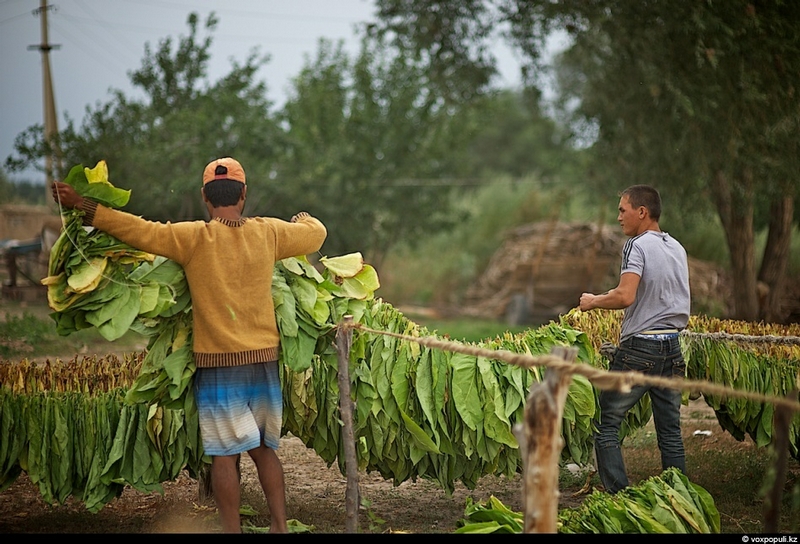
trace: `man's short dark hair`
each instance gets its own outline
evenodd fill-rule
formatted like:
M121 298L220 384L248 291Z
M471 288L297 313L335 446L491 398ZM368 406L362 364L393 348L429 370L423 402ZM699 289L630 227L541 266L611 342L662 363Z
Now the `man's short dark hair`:
M649 215L653 220L658 221L660 218L662 205L659 192L653 187L646 185L633 185L624 190L620 196L627 196L629 202L634 209L643 206L648 209Z
M206 197L213 207L222 207L233 206L237 204L245 187L243 183L237 181L226 179L220 179L209 182L203 186L203 190Z

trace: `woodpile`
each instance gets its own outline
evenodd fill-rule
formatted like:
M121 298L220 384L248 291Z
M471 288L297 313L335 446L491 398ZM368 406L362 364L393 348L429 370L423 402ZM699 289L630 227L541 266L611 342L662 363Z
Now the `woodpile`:
M484 272L466 292L461 310L462 315L503 320L514 325L540 323L550 320L576 306L582 292L602 292L615 287L618 283L622 248L627 238L617 226L588 223L551 221L524 225L510 231L500 248L493 256ZM689 257L689 264L693 306L699 311L726 315L730 298L730 283L724 271L718 266Z

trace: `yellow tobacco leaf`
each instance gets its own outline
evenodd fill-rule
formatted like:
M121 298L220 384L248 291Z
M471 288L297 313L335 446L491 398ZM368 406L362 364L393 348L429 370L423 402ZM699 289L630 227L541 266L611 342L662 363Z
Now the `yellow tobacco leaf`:
M84 170L88 183L103 183L110 184L109 179L108 168L105 160L100 160L92 170L85 166Z
M93 258L92 260L81 264L67 280L70 288L76 293L88 293L98 286L102 278L102 275L105 270L108 260L105 258Z
M42 279L41 280L41 284L46 286L55 285L64 280L66 275L62 272L60 274L48 276Z
M344 278L350 278L355 276L363 269L364 265L362 254L359 252L349 254L331 258L325 257L320 258L320 263L324 265L328 270L337 276Z

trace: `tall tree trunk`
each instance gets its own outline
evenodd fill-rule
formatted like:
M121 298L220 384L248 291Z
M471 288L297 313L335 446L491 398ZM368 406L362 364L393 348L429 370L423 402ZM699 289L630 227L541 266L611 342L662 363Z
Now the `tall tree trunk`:
M758 319L759 309L754 255L755 251L753 221L753 195L752 172L748 170L742 171L739 185L734 188L723 171L719 170L711 178L712 193L725 233L730 255L734 289L733 295L734 303L734 318L747 321L754 321Z
M766 322L782 322L786 319L781 309L781 302L784 296L784 285L790 252L792 225L794 210L794 194L785 194L774 199L771 203L768 237L758 278L768 289L761 307L760 318Z

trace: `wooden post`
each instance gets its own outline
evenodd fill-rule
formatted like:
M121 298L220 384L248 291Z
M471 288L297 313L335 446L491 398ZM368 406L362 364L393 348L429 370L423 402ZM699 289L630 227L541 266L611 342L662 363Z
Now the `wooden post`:
M358 516L359 496L358 483L358 470L353 427L353 410L350 389L349 366L349 356L352 339L352 328L339 326L336 337L336 345L338 356L338 380L340 404L340 415L343 423L342 436L343 446L345 455L346 477L347 481L345 501L346 507L346 515L345 532L350 533L358 533ZM352 316L344 316L343 324L347 325L351 324L353 320Z
M782 497L782 493L786 478L789 447L789 436L793 412L786 406L776 406L774 411L772 448L774 459L773 475L774 479L772 485L765 498L764 505L764 532L769 533L779 533L780 508ZM787 399L797 399L799 391L795 390L788 394Z
M563 411L572 377L571 373L549 367L543 381L532 386L526 402L524 422L516 426L514 430L521 449L523 468L523 492L524 524L523 533L557 533L557 522L559 495L558 482L560 457L564 442L561 433ZM577 356L577 348L554 347L550 354L564 358L568 362L573 362Z

